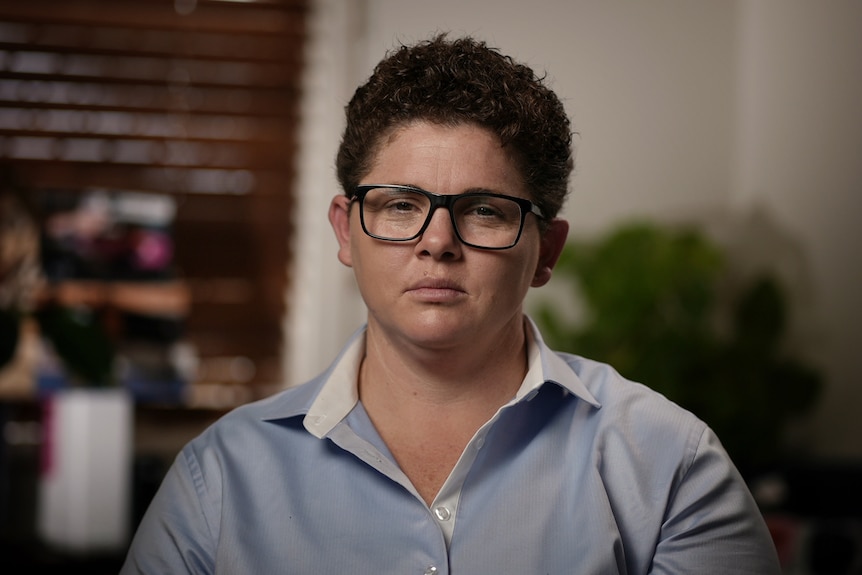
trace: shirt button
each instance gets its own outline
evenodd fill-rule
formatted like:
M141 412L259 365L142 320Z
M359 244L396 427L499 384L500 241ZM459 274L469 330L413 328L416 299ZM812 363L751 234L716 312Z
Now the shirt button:
M424 575L435 575L438 573L438 569L434 566L430 566L424 571Z
M447 521L451 518L451 513L449 509L443 506L435 508L434 512L437 518L441 521ZM436 572L436 568L435 569Z
M476 450L480 450L483 446L485 442L485 438L484 435L479 435L481 436L476 437L474 445Z

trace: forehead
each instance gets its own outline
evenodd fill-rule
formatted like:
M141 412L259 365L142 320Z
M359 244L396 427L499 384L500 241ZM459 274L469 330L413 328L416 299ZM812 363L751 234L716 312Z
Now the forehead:
M443 125L421 121L401 125L390 131L383 137L375 153L371 170L363 179L363 183L386 183L409 184L440 193L460 193L468 189L487 189L504 193L523 196L523 178L510 150L502 145L498 136L489 130L474 124Z

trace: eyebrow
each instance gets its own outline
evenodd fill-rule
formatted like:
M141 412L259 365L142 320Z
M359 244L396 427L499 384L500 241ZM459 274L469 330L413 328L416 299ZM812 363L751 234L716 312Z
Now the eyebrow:
M477 193L482 193L513 196L510 194L506 194L500 191L483 187L470 187L456 194L451 195L459 195ZM428 190L421 186L411 183L383 183L377 182L378 185L390 185L418 189L430 193L439 194L439 192Z

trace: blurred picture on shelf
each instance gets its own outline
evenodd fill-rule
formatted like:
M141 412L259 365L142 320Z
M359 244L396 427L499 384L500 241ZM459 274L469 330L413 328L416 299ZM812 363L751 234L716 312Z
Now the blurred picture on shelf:
M172 227L176 209L175 198L160 194L108 190L18 189L12 184L4 185L4 252L9 252L0 283L3 339L0 389L14 387L16 396L40 396L69 388L124 387L138 403L181 403L194 363L194 352L183 339L184 319L189 300L174 266Z
M170 279L173 274L173 245L170 229L176 210L175 202L171 196L133 192L114 192L95 190L83 194L60 191L43 191L38 194L38 205L44 216L41 257L44 271L49 280L85 279L133 281Z

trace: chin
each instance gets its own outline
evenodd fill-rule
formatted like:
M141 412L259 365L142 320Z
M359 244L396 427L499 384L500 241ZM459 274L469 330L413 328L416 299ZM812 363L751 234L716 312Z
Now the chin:
M400 337L411 342L415 345L432 349L442 349L454 346L469 345L476 337L476 323L468 320L463 314L457 317L424 317L410 323L392 326L395 332L400 333Z

